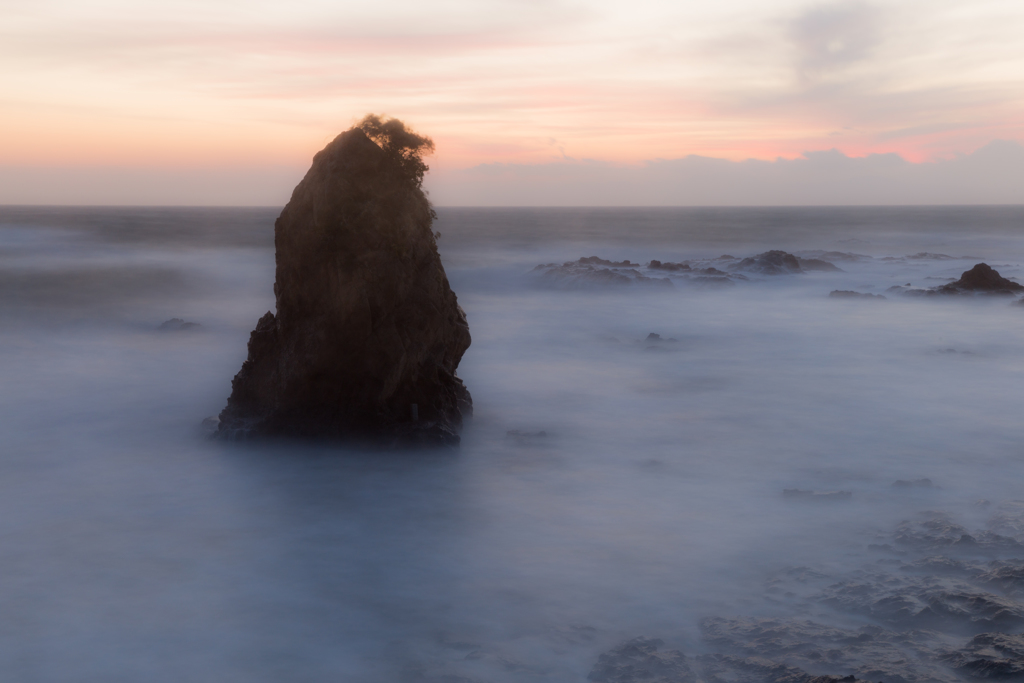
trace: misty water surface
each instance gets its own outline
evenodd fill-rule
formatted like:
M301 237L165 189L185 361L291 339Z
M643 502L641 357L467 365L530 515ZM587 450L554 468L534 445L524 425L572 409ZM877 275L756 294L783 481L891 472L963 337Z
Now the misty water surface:
M826 295L836 288L881 293L891 285L935 286L984 260L1008 277L1024 277L1024 210L1018 208L880 209L439 210L439 244L450 281L468 315L474 341L459 369L477 407L457 450L376 454L292 444L229 444L208 440L199 423L222 409L254 322L273 305L273 210L0 209L0 605L0 673L17 681L584 681L599 653L635 635L656 636L689 654L703 651L696 623L706 615L785 614L792 607L766 598L764 579L784 566L849 567L867 561L869 544L921 510L942 509L967 524L981 520L976 500L1014 500L1024 471L1019 395L1024 371L1024 308L1004 298L837 300ZM845 272L761 277L728 289L555 291L539 287L529 272L535 265L594 255L637 262L756 253L768 249L853 251L876 259L839 264ZM782 490L851 491L850 499L830 505L787 499ZM202 325L197 331L158 331L160 323L175 317ZM895 479L934 481L929 489L893 489ZM810 616L838 624L861 622L823 609ZM923 251L958 257L882 261ZM675 342L647 344L650 332Z

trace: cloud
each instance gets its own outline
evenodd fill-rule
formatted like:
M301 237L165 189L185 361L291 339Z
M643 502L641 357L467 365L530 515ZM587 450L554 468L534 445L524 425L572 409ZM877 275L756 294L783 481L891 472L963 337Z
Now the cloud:
M482 164L469 169L432 171L424 183L437 206L743 206L830 205L1024 204L1024 145L1011 141L993 141L971 154L933 163L912 163L895 154L876 154L853 158L835 150L808 152L796 159L734 161L693 155L678 159L656 160L630 167L595 161L562 161L538 164ZM246 166L228 167L46 167L0 166L0 204L282 206L305 171L305 166Z
M852 0L835 4L817 6L805 11L792 22L791 36L799 54L798 71L804 82L815 82L866 58L880 41L879 12L871 6L858 0Z
M801 158L790 160L736 162L694 155L679 159L650 161L639 167L625 167L599 162L556 163L528 165L486 164L462 171L443 172L427 180L432 199L437 205L633 206L908 205L931 204L1024 204L1024 188L1018 180L1024 176L1024 146L1015 141L994 141L971 154L933 163L911 163L896 154L873 154L863 157L849 157L836 150L808 152Z

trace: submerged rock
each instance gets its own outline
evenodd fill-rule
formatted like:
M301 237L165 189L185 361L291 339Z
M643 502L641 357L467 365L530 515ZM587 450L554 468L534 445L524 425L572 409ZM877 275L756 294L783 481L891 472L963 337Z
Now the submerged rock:
M943 656L943 660L957 671L977 679L1014 680L1024 680L1024 636L999 633L983 633L976 636L964 647Z
M622 644L616 648L600 655L587 679L593 683L691 683L697 680L684 655L676 650L659 651L659 647L664 644L662 640L639 637Z
M783 489L783 497L790 499L820 501L843 501L850 500L852 496L852 492L848 491L828 491L822 492L810 490L792 489Z
M905 521L898 526L894 534L894 540L897 545L918 550L954 552L963 555L995 555L1024 552L1024 545L1012 537L999 534L989 530L977 530L972 533L964 526L955 523L939 513L920 521Z
M898 577L886 574L863 573L853 579L841 581L825 589L819 596L821 602L842 610L860 614L900 629L931 629L944 632L975 633L999 629L1018 630L1024 625L1024 607L1012 599L974 588L947 578L927 577Z
M172 318L159 325L157 329L164 332L171 331L192 331L201 329L202 326L198 323L188 322L180 318Z
M863 626L855 630L830 626L809 620L760 618L725 618L715 617L702 620L700 626L704 641L715 648L749 657L766 658L790 667L800 667L813 670L827 666L832 672L851 674L861 679L895 683L954 682L958 678L937 660L937 650L944 643L936 634L924 631L897 632L874 626Z
M796 666L792 666L762 657L742 657L720 654L713 654L697 657L704 679L707 683L853 683L857 680L855 676L823 675L813 675Z
M230 437L265 435L365 439L384 445L457 443L463 416L471 413L471 398L455 371L471 340L466 317L448 283L432 231L433 211L420 185L425 167L418 154L433 143L407 130L401 122L367 117L359 126L343 133L320 152L275 223L277 314L269 312L260 319L250 337L247 359L232 382L232 393L220 417L218 434Z
M833 290L829 295L830 298L864 299L886 299L885 295L866 293L862 293L850 290Z

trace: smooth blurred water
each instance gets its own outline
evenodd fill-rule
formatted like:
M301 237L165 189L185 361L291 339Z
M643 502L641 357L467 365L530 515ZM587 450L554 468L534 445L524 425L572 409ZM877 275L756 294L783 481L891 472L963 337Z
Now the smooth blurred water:
M872 539L921 509L943 509L970 521L976 501L1018 498L1024 467L1020 406L1024 361L1024 308L1003 299L829 300L833 288L881 292L894 283L931 287L983 260L1007 276L1024 278L1024 207L852 209L440 209L436 230L449 279L468 315L474 342L459 368L477 407L458 450L370 453L286 444L234 445L206 440L199 423L222 408L254 322L273 305L273 209L71 209L0 207L0 671L6 681L583 681L601 650L640 634L662 637L689 653L702 651L695 624L703 616L785 609L764 600L764 578L778 567L800 564L844 566L861 562ZM759 252L769 248L838 250L875 256L871 261L838 264L846 272L755 278L729 290L550 291L538 287L528 273L535 265L592 255L640 262ZM803 504L782 498L783 488L852 491L852 500L836 505ZM937 488L896 492L893 480L931 477ZM202 324L199 331L158 331L172 316ZM882 261L922 251L969 258ZM679 341L650 349L643 341L651 331Z

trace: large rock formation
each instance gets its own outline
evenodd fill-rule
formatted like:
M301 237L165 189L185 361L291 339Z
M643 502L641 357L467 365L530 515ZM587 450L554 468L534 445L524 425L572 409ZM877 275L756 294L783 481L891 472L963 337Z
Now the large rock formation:
M276 435L366 440L384 445L457 443L463 416L472 412L471 398L455 371L471 340L467 320L445 275L432 230L433 211L420 186L425 167L418 152L433 147L429 140L411 133L399 122L367 117L361 125L343 133L320 152L275 224L277 314L269 312L260 319L250 337L247 359L232 382L232 393L220 417L219 435L233 437Z

